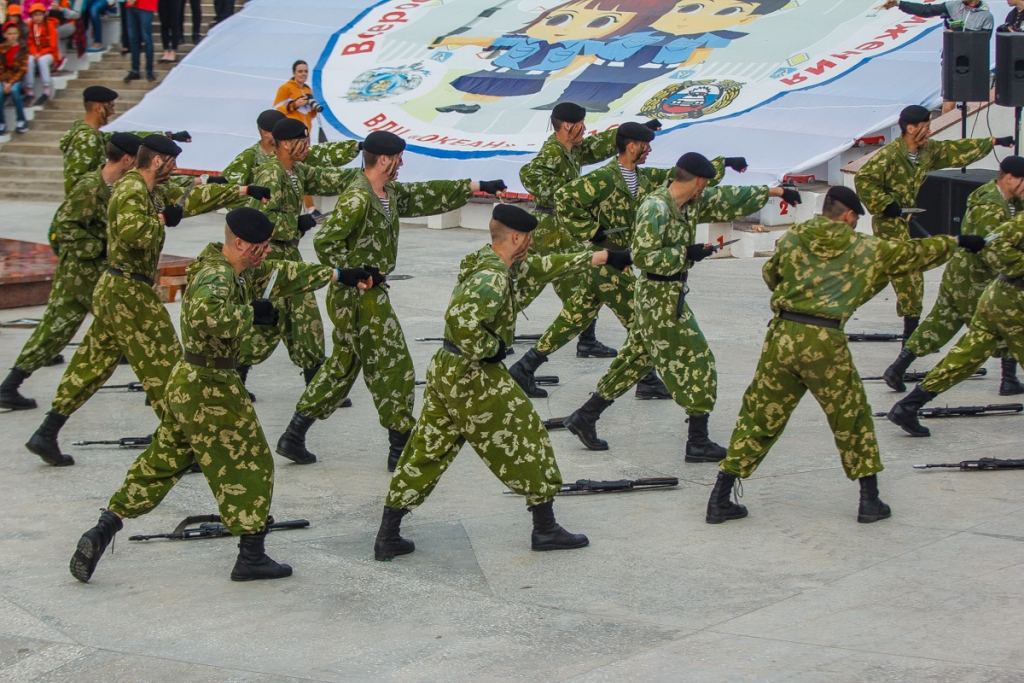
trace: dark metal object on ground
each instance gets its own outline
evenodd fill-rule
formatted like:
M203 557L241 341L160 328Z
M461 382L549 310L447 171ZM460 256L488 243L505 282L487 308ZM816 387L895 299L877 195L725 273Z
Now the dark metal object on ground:
M137 535L129 537L129 541L144 541L161 538L172 540L188 540L200 538L211 538L229 536L233 535L220 522L220 515L201 515L186 517L171 533L150 535ZM280 522L273 521L269 517L266 529L270 531L296 529L307 527L311 525L308 520L296 520ZM198 527L188 528L191 524L199 524Z

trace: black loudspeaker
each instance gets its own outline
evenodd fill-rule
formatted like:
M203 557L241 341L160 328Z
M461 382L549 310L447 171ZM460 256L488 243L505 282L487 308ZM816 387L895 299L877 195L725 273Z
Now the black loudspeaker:
M999 105L1011 107L1024 107L1024 33L1007 33L997 33L996 40L995 102Z
M987 31L945 31L942 62L942 96L945 101L958 102L985 102L989 101L990 83L990 71L989 42L992 35Z
M970 194L981 186L997 177L998 171L982 169L968 169L965 174L958 169L950 169L929 173L917 197L917 207L925 209L924 213L917 214L913 217L932 235L948 234L959 235L962 220L967 208L967 200Z

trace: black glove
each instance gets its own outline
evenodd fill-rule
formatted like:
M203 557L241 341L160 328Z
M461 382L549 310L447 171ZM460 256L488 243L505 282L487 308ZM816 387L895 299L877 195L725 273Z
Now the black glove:
M692 262L698 262L709 256L715 252L715 248L701 243L686 246L686 258Z
M316 218L311 214L303 214L298 217L297 225L300 232L303 236L316 225Z
M651 119L646 122L643 125L651 130L657 132L662 128L661 122L656 119Z
M166 227L173 227L178 225L181 221L183 217L184 209L176 204L172 204L165 207L162 213L164 217L164 222Z
M884 217L894 218L898 218L902 216L902 208L898 202L894 201L885 207L882 213Z
M250 304L253 309L253 324L264 326L277 326L279 321L279 312L268 299L262 298L256 298Z
M490 194L495 194L500 191L506 191L507 187L503 180L499 179L498 180L486 181L479 181L479 185L480 191Z
M261 201L265 199L268 200L271 198L271 192L269 188L257 185L248 185L246 194L250 197Z
M1005 136L1003 137L995 138L994 143L997 146L1008 147L1012 147L1014 144L1014 136Z
M368 272L373 280L373 286L376 286L386 281L386 276L380 272L379 268L365 264L361 267Z
M790 188L783 188L781 199L791 205L797 205L801 203L801 196L797 190Z
M616 251L608 250L607 265L622 271L633 264L630 252L628 250L622 251Z
M348 268L346 269L338 269L339 275L338 282L351 287L355 287L361 282L371 277L371 273L367 270L363 268Z
M229 181L223 176L209 176L207 179L206 184L228 184Z
M986 245L984 238L978 235L959 235L957 239L959 247L970 253L975 254L980 252Z
M499 338L498 340L499 344L499 348L497 352L491 356L483 358L481 362L488 363L497 363L503 360L507 357L507 347L503 340Z
M724 165L733 170L739 172L744 172L748 166L746 159L743 157L726 157L724 160Z
M594 235L590 239L591 242L596 244L603 242L607 238L605 230L603 226L599 226Z

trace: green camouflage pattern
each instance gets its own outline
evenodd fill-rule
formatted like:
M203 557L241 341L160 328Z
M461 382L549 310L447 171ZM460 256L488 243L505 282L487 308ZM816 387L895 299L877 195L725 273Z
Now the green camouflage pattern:
M684 302L677 316L680 294L686 283L647 280L643 274L636 280L634 295L635 322L629 329L626 342L598 384L598 395L612 401L630 389L653 368L657 369L673 398L690 415L705 415L713 410L717 396L717 376L713 355L688 305ZM642 271L667 276L686 271L694 264L686 258L686 247L695 243L697 224L730 220L759 211L768 201L769 189L765 186L736 187L721 186L707 189L696 199L679 208L665 186L653 191L641 202L636 214L632 247L634 265Z
M879 150L855 175L856 192L872 216L872 226L875 236L889 240L910 240L908 219L904 218L889 218L882 215L884 208L894 201L904 208L915 207L918 194L927 174L938 169L966 166L987 156L993 149L992 138L942 141L930 140L918 150L916 162L911 160L905 141L901 136ZM924 279L918 271L896 279L891 282L897 298L897 315L904 317L920 317L923 311Z
M428 367L422 412L399 461L386 498L386 506L409 509L419 506L434 489L440 478L467 441L491 471L515 493L525 496L527 507L550 502L563 484L548 434L528 397L510 376L504 364L484 361L513 342L518 308L515 291L520 284L533 289L547 281L590 266L591 252L544 256L533 255L509 269L489 245L465 257L446 314L445 337L461 349L461 356L444 349L437 351Z
M221 175L231 183L242 185L257 184L254 180L256 169L267 161L272 156L265 153L258 142L239 153L231 163L223 170ZM316 167L321 166L329 167L344 166L358 156L357 141L340 141L323 143L311 147L307 156L303 163L307 165Z
M858 307L870 299L891 277L941 265L956 248L956 239L945 235L926 239L888 241L858 233L845 224L820 216L787 230L763 270L764 281L773 292L771 306L776 313L784 310L838 320L839 328L814 326L776 318L770 323L755 376L745 393L726 457L719 465L723 471L745 478L752 474L782 433L802 396L809 390L824 410L846 475L852 480L883 470L869 403L849 350L843 326Z
M63 174L65 195L69 194L82 176L103 166L107 159L107 146L113 133L101 131L93 128L82 119L78 119L73 123L71 128L60 140L59 147L63 155ZM142 139L151 134L165 134L161 132L133 132Z
M16 360L15 367L30 373L44 366L67 346L91 310L94 289L106 266L107 207L111 196L111 189L103 180L100 169L84 174L55 212L50 229L50 241L59 256L48 301L39 324L33 331Z

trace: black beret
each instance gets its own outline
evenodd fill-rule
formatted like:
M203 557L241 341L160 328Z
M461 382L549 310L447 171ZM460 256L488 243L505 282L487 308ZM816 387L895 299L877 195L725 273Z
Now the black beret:
M655 138L655 132L646 126L635 122L627 122L619 126L616 133L617 139L624 139L633 141L650 142Z
M500 203L495 205L492 214L493 219L513 230L524 233L528 233L534 230L538 223L537 219L531 214L523 209L513 205Z
M372 154L389 156L396 155L404 151L406 147L406 142L399 136L386 131L375 131L367 135L363 142L363 150Z
M835 201L839 202L859 216L863 216L865 212L860 200L854 190L843 186L834 186L829 189L826 194L826 199L830 198Z
M106 87L95 85L87 87L83 91L83 98L84 102L94 102L105 103L112 102L118 98L118 93Z
M260 130L268 132L273 132L275 124L287 117L283 113L275 109L270 109L262 112L257 118L257 125Z
M254 244L260 244L269 240L274 230L274 224L265 214L255 208L247 207L242 207L231 210L226 217L226 221L229 228L234 235L247 242Z
M143 144L143 140L138 136L132 133L122 132L117 132L112 135L110 139L110 144L131 156L137 156L139 146Z
M930 111L924 107L917 105L911 105L901 111L899 119L900 126L919 124L930 120Z
M1000 164L1000 170L1008 174L1018 178L1024 178L1024 159L1020 156L1007 156Z
M677 167L694 175L701 178L712 179L717 175L715 168L706 157L698 153L692 152L688 152L680 157L676 163Z
M145 137L142 141L142 145L161 155L167 155L176 157L183 151L178 145L165 135L157 134L152 134Z
M285 141L297 139L308 138L309 134L307 126L300 121L290 118L285 117L273 125L272 133L275 140L280 141Z
M568 123L577 123L583 121L586 115L586 110L579 105L572 102L559 102L552 110L552 118Z

